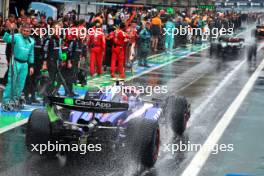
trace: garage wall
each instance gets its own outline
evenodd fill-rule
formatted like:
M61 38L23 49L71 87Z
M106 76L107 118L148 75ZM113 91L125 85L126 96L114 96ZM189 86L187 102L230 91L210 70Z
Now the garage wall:
M86 4L87 3L84 3L80 4L80 14L87 14L92 12L96 13L96 6L94 5L88 5L88 3ZM66 13L72 10L76 10L77 13L78 9L78 3L65 3L64 8L64 13Z

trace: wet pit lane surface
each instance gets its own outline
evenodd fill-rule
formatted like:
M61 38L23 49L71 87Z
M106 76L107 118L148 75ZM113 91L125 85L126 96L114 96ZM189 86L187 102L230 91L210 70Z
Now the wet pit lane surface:
M264 88L264 69L262 72L262 76L259 76L252 89L245 99L235 115L234 118L227 128L219 141L219 144L232 145L231 151L215 153L211 154L205 164L201 169L199 176L209 175L220 176L224 175L229 174L260 176L264 174L264 154L263 147L264 149L263 138L263 129L264 125L263 120L263 110L264 102L263 100L264 96L263 92Z
M106 176L137 175L164 176L172 176L179 175L188 164L196 152L194 151L175 152L169 151L164 147L168 144L190 143L195 144L202 144L230 104L238 94L252 73L248 70L248 66L245 60L246 53L243 52L237 55L229 55L223 58L210 56L207 49L178 61L177 61L127 82L128 85L153 86L168 86L168 94L145 96L144 98L149 99L154 97L163 98L175 94L187 97L191 104L192 108L192 115L187 129L184 135L180 137L175 137L165 124L160 124L161 130L161 146L160 155L154 168L142 171L142 169L127 156L126 152L111 152L113 151L91 152L84 156L79 156L71 155L66 158L60 156L57 158L41 158L37 156L29 154L26 150L24 143L25 133L25 126L19 127L0 135L0 175L38 176L55 175L90 175ZM259 59L264 56L260 51Z

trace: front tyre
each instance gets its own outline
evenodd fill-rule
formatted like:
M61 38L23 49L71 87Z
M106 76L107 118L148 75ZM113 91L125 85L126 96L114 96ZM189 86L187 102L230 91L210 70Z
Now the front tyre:
M165 111L165 112L166 119L167 117L170 123L171 121L171 125L172 129L176 134L181 135L183 134L186 128L188 120L189 120L190 116L190 106L188 103L186 98L184 97L180 97L172 96L167 98L167 105Z

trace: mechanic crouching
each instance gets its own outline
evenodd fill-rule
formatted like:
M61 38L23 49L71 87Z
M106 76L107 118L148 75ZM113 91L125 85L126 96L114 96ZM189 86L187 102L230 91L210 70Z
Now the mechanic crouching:
M20 98L22 92L25 84L26 78L28 74L28 66L29 68L29 74L33 76L34 70L33 66L34 62L34 39L29 36L31 31L30 26L29 24L25 23L21 26L20 31L21 32L13 35L15 36L10 35L9 33L10 31L14 31L15 27L14 25L10 25L9 30L9 32L6 32L3 38L3 40L7 43L13 43L14 47L13 48L13 56L14 54L13 62L13 68L11 68L12 64L9 64L8 81L8 82L4 91L3 96L3 105L8 104L10 100L14 100L15 96L16 98Z

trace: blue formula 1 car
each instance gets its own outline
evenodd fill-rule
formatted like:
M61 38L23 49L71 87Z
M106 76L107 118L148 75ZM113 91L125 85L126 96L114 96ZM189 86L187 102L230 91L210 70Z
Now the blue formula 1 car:
M160 121L168 122L176 135L182 135L185 130L187 122L190 116L190 106L184 97L171 96L165 100L144 101L136 90L127 88L121 85L116 85L106 91L91 92L87 92L84 98L80 99L57 97L49 97L49 102L45 109L35 109L29 118L26 133L26 145L29 151L32 151L32 145L41 144L46 144L50 141L64 143L86 144L101 141L106 141L121 144L129 149L138 162L146 167L152 167L155 163L158 156L160 145L160 130L159 125ZM46 152L45 155L50 155L51 153Z

